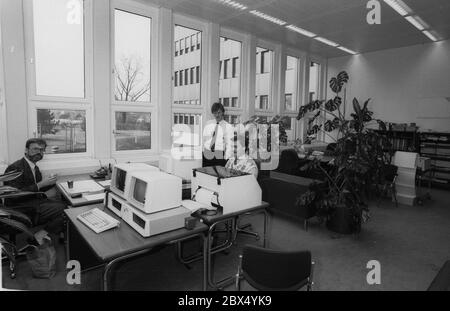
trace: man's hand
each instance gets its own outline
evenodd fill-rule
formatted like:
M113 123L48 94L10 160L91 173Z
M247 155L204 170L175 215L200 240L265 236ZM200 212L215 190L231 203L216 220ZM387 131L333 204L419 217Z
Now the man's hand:
M55 176L53 176L42 180L41 182L37 183L38 189L40 189L55 185L56 183L57 177Z

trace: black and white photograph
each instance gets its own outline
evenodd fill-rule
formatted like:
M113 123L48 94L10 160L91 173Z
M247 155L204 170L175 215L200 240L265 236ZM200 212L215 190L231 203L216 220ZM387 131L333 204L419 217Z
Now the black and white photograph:
M144 291L169 308L200 310L243 307L269 310L279 306L284 298L275 292L421 292L450 291L450 0L0 0L0 292L59 292Z

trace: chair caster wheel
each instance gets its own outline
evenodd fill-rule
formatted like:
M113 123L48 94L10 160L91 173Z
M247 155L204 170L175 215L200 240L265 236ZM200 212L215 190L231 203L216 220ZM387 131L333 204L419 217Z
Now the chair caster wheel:
M16 273L11 273L10 275L10 279L15 279L16 277Z

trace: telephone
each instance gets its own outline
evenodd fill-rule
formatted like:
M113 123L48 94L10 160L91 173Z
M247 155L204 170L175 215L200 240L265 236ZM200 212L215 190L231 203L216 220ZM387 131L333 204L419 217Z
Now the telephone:
M108 166L102 166L101 161L100 163L100 168L95 171L94 173L90 174L90 177L94 179L104 179L108 176L109 176L112 171L112 168L110 163Z

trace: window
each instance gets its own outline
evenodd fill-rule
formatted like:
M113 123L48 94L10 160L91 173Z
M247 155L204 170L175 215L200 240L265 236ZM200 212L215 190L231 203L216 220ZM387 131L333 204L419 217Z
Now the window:
M230 98L227 97L223 98L223 106L225 107L229 107L230 105L229 99Z
M176 120L175 124L186 124L189 128L189 132L184 131L182 132L178 132L176 131L173 133L174 145L180 146L181 145L192 146L196 146L200 145L200 140L202 133L202 118L201 114L191 113L174 113L174 120Z
M151 112L139 112L117 111L115 113L115 150L119 151L132 150L142 150L151 149Z
M57 153L82 153L86 152L86 111L84 110L43 109L37 109L37 137L45 139L47 143L46 153L52 154Z
M189 48L191 44L190 39L192 37L187 37L186 36L185 41L186 39L185 50L186 55L189 51Z
M222 66L223 61L220 60L219 63L219 80L223 79Z
M175 71L174 79L175 87L179 86L178 85L178 73L179 72Z
M80 98L85 98L85 54L84 17L83 12L85 3L81 0L75 0L75 9L78 14L68 16L66 4L66 1L43 0L33 0L32 4L33 12L34 65L35 91L35 95L46 96Z
M271 104L270 100L272 95L272 65L273 51L259 47L257 47L256 50L257 55L256 60L256 66L260 68L260 72L256 71L256 95L260 99L255 101L255 109L269 110L271 108Z
M180 38L180 55L183 55L184 53L185 41L183 37L181 40Z
M238 57L234 57L232 60L232 78L233 78L237 77L239 69L238 67L239 65L239 59Z
M234 107L238 107L238 97L232 97L232 105L230 106Z
M228 77L228 73L229 61L231 60L227 59L225 60L224 61L224 79L227 79Z
M220 37L220 62L221 72L220 77L224 77L219 82L219 97L226 98L228 105L231 97L231 107L238 107L239 98L240 98L241 85L240 74L238 71L240 70L239 61L241 57L242 49L242 42L224 37Z
M259 109L266 110L268 109L268 96L266 95L261 95L260 98L260 105Z
M309 69L310 70L309 83L309 101L317 100L319 95L320 77L320 64L311 61Z
M240 121L240 117L237 115L230 115L226 114L225 116L224 114L224 120L231 124L238 124Z
M193 52L195 49L196 36L194 33L192 36L191 34L190 44L191 42L191 47L190 51Z
M185 85L188 85L189 83L189 69L185 69L184 71L185 77ZM192 85L192 80L191 83Z
M287 56L286 62L285 81L285 104L284 109L287 111L296 111L297 107L296 102L298 87L299 83L298 82L298 76L299 60L297 57Z
M198 51L201 47L201 34L200 32L196 34L197 44L197 49Z
M198 65L196 68L196 83L200 83L200 68Z
M180 43L181 42L177 41L175 43L175 56L178 56L180 47Z
M268 50L264 51L263 50L260 54L261 57L260 66L261 64L260 73L269 73L271 70L271 60L272 62L270 51Z
M127 102L150 102L151 96L150 80L151 38L151 19L147 17L115 9L115 72L116 78L115 97L116 101Z
M292 94L285 94L285 109L288 110L293 110L292 107Z
M180 72L180 76L178 85L174 85L173 98L174 103L180 103L190 106L194 104L200 103L201 96L200 73L200 67L202 62L201 51L195 50L191 52L193 46L201 37L201 31L183 26L179 25L174 25L174 41L182 40L180 49L184 50L184 55L177 57L174 61L174 69ZM184 87L179 87L184 85Z

